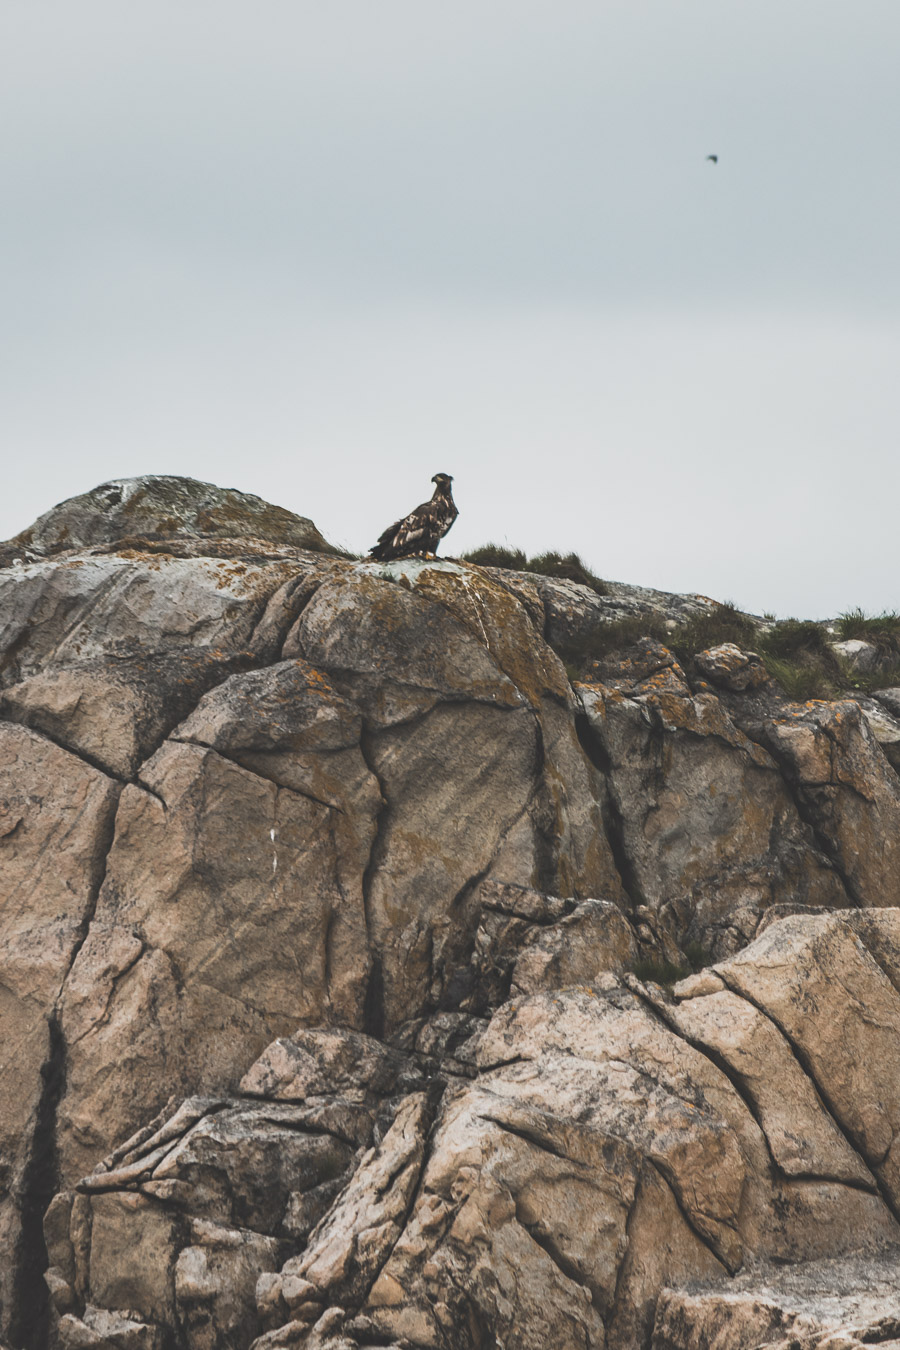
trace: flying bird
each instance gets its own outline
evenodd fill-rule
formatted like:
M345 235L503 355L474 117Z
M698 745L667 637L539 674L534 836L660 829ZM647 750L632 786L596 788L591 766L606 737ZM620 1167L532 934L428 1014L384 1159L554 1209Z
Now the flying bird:
M406 516L392 525L381 534L376 545L368 551L373 560L383 561L410 556L434 556L438 543L448 532L458 515L451 491L452 476L438 472L431 480L436 485L431 499L419 505Z
M707 161L710 161L717 165L718 162L718 154L709 154L706 158Z

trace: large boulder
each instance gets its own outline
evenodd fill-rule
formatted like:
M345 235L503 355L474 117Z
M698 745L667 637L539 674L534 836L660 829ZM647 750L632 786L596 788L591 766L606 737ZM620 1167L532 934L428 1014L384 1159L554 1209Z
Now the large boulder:
M110 481L55 506L4 546L12 553L51 555L62 551L107 544L127 538L253 538L296 548L335 552L308 518L301 517L256 496L184 477L152 475Z

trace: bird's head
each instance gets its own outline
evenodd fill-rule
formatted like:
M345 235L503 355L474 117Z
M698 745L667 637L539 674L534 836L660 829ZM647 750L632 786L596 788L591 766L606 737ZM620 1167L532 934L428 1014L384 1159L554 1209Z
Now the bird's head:
M437 488L441 491L449 491L453 480L452 476L444 473L438 473L433 476L431 481L436 484Z

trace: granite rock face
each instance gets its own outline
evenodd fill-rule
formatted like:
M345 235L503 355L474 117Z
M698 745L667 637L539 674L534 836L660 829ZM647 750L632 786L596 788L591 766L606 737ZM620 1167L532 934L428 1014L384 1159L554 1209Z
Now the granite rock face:
M245 1345L254 1326L254 1346L477 1346L487 1343L532 1347L747 1346L785 1336L795 1323L774 1305L746 1310L747 1270L869 1254L877 1262L900 1250L896 1177L891 1153L895 1112L882 1087L893 1083L900 982L900 910L868 915L797 916L774 922L753 944L709 973L716 989L672 997L630 975L508 999L489 1019L458 1016L452 1055L440 1014L409 1029L390 1046L353 1032L306 1032L269 1046L231 1097L189 1099L167 1111L53 1203L50 1283L60 1311L61 1344L102 1344L65 1338L97 1308L129 1316L188 1345ZM854 996L867 974L876 992L864 1008ZM709 1290L697 1304L677 1292L699 1281ZM135 1249L155 1254L137 1273L128 1255ZM779 988L777 970L794 971L792 987ZM713 1328L708 1341L698 1338L701 1314Z
M637 1347L745 1343L735 1318L725 1331L684 1300L699 1280L719 1310L759 1264L823 1261L900 1242L900 1100L900 915L895 863L900 786L867 711L855 703L789 705L771 689L754 654L718 647L689 669L649 641L598 665L596 682L572 687L554 648L624 614L681 622L715 602L612 584L606 597L570 582L440 560L368 564L327 553L314 526L255 499L179 479L107 484L58 508L0 551L0 1080L0 1332L15 1346L351 1350L355 1347ZM771 1340L792 1333L791 1309L746 1324Z

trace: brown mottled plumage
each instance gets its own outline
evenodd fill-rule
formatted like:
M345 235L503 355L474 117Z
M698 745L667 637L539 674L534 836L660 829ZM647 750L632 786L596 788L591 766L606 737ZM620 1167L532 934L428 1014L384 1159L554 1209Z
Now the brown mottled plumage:
M410 556L433 555L441 538L448 532L458 515L451 491L452 476L438 472L432 479L436 486L431 499L417 507L382 533L377 543L369 552L373 559L383 561Z

